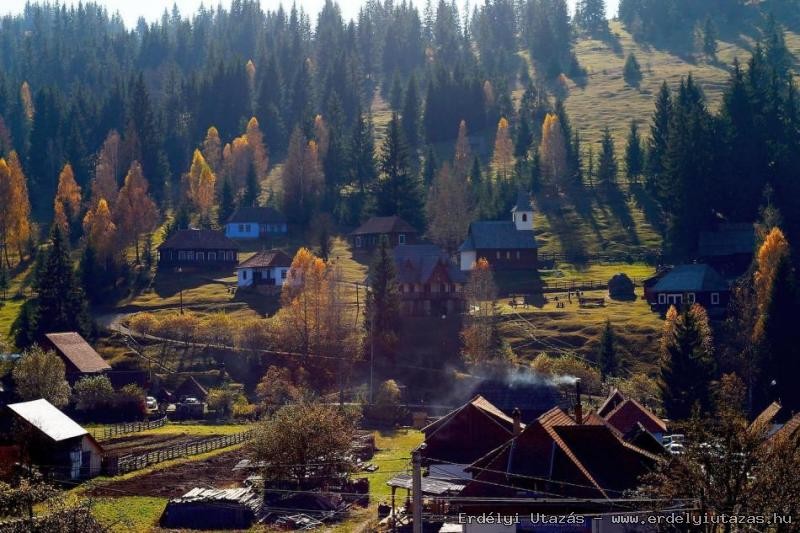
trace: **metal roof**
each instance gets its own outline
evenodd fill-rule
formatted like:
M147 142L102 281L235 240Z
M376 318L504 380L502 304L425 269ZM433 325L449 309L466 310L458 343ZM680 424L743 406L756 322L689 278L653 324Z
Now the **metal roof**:
M269 250L267 251L260 251L236 267L237 269L256 268L290 267L293 259L284 252L280 250Z
M87 431L45 399L39 399L31 401L13 404L8 406L13 412L56 442L59 442L88 434Z
M512 212L528 212L533 211L533 208L530 196L529 194L523 191L519 191L517 197L515 205L512 209Z
M467 283L467 275L455 265L445 251L434 245L426 244L418 245L402 245L394 248L393 253L397 270L398 280L402 283L414 283L423 284L427 283L438 266L442 265L447 271L448 276L453 283Z
M689 264L677 266L661 278L652 289L655 292L690 292L713 291L728 291L729 287L726 281L712 268L708 265L704 264Z
M218 250L238 250L238 245L229 239L222 233L217 231L201 229L181 229L176 232L157 248L162 249L189 250L205 249Z
M423 477L421 486L423 494L437 495L441 495L449 493L460 493L466 485L466 483L456 483L428 477ZM411 490L413 487L413 479L411 475L407 474L399 474L387 481L387 485L391 487L400 488Z
M260 224L277 223L286 223L287 220L285 216L276 210L270 207L239 207L229 219L226 223L256 223Z
M517 250L528 249L538 249L538 244L533 230L518 230L514 221L479 221L470 224L468 236L462 245L459 251L467 251L493 249Z
M73 364L80 373L91 373L102 372L112 368L88 343L78 332L46 333L46 338L53 344L57 351Z

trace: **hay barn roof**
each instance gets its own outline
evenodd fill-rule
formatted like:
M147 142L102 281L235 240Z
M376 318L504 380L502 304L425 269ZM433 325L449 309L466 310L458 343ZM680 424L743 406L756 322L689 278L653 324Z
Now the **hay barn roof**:
M66 358L80 373L95 373L110 370L111 366L95 351L81 335L76 332L63 332L46 334L46 338L51 342L59 354Z

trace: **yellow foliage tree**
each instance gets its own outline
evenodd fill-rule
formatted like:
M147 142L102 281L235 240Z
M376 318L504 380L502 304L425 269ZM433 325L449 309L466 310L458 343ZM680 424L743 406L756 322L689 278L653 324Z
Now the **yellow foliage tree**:
M81 200L81 189L75 179L73 170L70 164L66 163L59 176L58 185L54 202L54 217L55 222L59 227L63 235L69 235L69 230L70 224L76 220L79 215Z
M140 260L140 239L142 235L152 231L156 228L158 212L156 205L148 193L149 185L142 172L141 164L134 160L125 179L124 184L117 197L115 208L115 217L119 231L121 241L126 245L133 243L135 248L137 264Z
M0 211L0 242L6 265L10 267L9 249L15 248L21 261L23 254L23 247L30 237L30 207L26 179L24 175L16 152L11 151L8 161L0 158L0 203L3 207Z
M315 118L314 127L314 137L318 146L320 156L324 158L327 154L330 140L330 133L328 125L322 116L318 114Z
M35 111L33 101L31 90L29 85L27 81L23 81L20 88L20 97L25 115L26 119L29 121L33 120Z
M472 156L467 131L467 124L463 119L459 125L458 135L455 147L455 151L453 167L453 172L456 177L460 179L466 179L470 169Z
M754 275L757 303L759 307L759 311L763 312L765 303L767 302L769 291L774 279L776 270L781 261L789 257L790 253L789 243L780 228L774 227L767 235L763 243L759 249L757 259L758 269Z
M552 183L556 183L561 180L565 179L567 166L566 155L566 143L562 127L557 115L550 113L545 117L542 129L542 139L539 149L544 177Z
M493 157L493 164L495 172L504 180L508 180L514 162L513 157L513 146L510 135L508 121L504 116L498 121Z
M95 174L91 184L91 207L95 207L102 197L111 205L115 204L118 191L118 177L120 174L121 155L120 151L121 143L121 139L118 133L113 129L108 135L98 155L97 162L95 168Z
M248 122L245 136L250 152L254 169L259 180L266 177L268 168L268 159L267 148L264 142L263 137L258 120L254 116Z
M187 193L189 198L203 217L207 217L210 210L214 203L215 195L216 177L200 151L196 149L193 156L193 160L187 177L188 181Z
M219 173L223 155L221 142L217 128L213 126L208 128L204 143L203 141L202 153L208 164L215 173Z
M435 177L428 194L428 199L425 206L428 220L428 236L435 243L453 254L466 236L472 213L468 182L461 176L456 175L451 169L449 164L445 163Z
M88 243L94 250L99 261L108 261L113 257L115 249L115 240L117 232L117 228L113 221L109 206L106 200L101 198L95 207L87 212L83 221L83 229Z

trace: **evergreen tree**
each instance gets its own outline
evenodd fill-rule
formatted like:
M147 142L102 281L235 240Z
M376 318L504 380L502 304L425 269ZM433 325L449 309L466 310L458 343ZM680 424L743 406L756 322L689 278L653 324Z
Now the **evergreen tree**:
M253 207L258 205L258 199L260 195L260 185L258 181L258 177L256 172L255 165L251 163L248 167L247 177L246 177L244 193L240 202L242 206ZM225 185L230 182L226 180L225 181L222 188L224 193Z
M530 148L533 141L533 134L527 117L523 114L520 118L515 141L514 155L517 159L527 161L528 159Z
M712 17L708 16L705 21L702 32L702 45L703 53L709 58L716 61L717 53L717 32Z
M644 165L644 158L640 136L638 130L638 124L636 120L632 120L630 126L629 133L627 141L625 158L626 166L626 175L630 184L637 183L643 171Z
M389 124L386 138L382 147L380 163L380 178L378 182L376 203L378 214L382 216L400 216L415 227L422 227L423 218L421 188L409 162L408 150L401 130L398 117L395 112Z
M435 151L433 147L429 145L425 155L422 179L423 177L423 186L429 187L435 178L438 167Z
M672 96L667 83L663 82L656 99L655 110L652 119L648 144L646 174L648 184L652 190L656 191L658 182L665 171L667 149L669 142L670 125L672 118Z
M710 406L710 395L709 386L714 376L715 366L713 355L713 343L707 315L701 306L696 304L680 313L672 306L667 314L661 344L661 380L660 384L664 408L668 417L673 420L684 420L690 417L695 406L699 406L703 412L707 412Z
M412 74L408 81L402 113L402 120L403 132L410 148L414 152L419 146L420 118L420 104L416 77Z
M609 30L606 15L606 9L605 0L579 0L576 6L576 10L574 19L576 24L591 34L596 35L605 35Z
M615 152L614 142L608 127L605 127L601 141L601 150L598 162L597 176L597 180L601 187L608 188L616 183L618 168Z
M642 73L641 68L635 54L630 53L626 59L623 71L623 76L627 84L633 87L639 87L642 79Z
M367 294L365 313L365 324L368 333L367 344L367 350L374 349L374 354L378 362L394 362L399 338L400 310L400 295L396 269L388 241L384 236L377 250L370 269L370 290Z
M41 341L46 333L64 331L75 331L87 338L93 332L85 295L74 272L65 240L58 226L54 225L50 238L50 243L35 279L34 290L36 297L29 302L30 308L24 321L28 324L17 321L14 327L15 340L18 347L26 347L35 342Z
M615 374L618 366L618 362L616 350L616 337L613 329L610 320L607 320L601 334L597 358L602 378L606 378Z
M236 208L234 195L232 186L228 178L224 178L223 181L220 196L220 201L218 209L218 226L223 227L233 214Z

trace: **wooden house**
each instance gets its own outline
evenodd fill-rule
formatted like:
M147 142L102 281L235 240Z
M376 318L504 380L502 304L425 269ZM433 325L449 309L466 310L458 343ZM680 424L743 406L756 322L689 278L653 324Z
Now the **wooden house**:
M257 239L261 238L286 235L288 231L287 217L271 207L239 207L225 224L225 236L231 239Z
M755 252L756 240L755 228L753 224L744 223L732 224L721 224L713 230L700 232L698 239L697 257L717 270L729 274L741 274L747 269L752 261Z
M184 268L196 270L207 270L230 269L238 265L238 248L236 244L222 233L216 231L200 229L186 229L177 231L158 247L158 262L159 268Z
M112 368L93 347L77 332L63 332L45 334L46 346L52 348L65 364L65 372L67 381L72 385L82 377L87 376L108 373Z
M459 249L461 270L466 271L472 270L477 261L482 258L486 259L495 271L510 270L528 270L535 271L538 267L538 244L535 237L533 221L533 208L529 195L520 192L516 205L511 211L511 220L501 221L478 221L470 224L467 237Z
M280 250L270 250L256 253L256 254L243 262L236 268L237 274L237 283L238 287L250 287L262 285L279 287L283 285L287 278L289 269L292 263L292 259L284 252Z
M707 264L686 264L677 266L648 283L645 283L645 297L653 309L665 311L671 306L679 307L699 303L711 313L715 311L724 311L727 307L730 296L730 287L717 271Z
M85 479L99 475L101 471L103 450L99 443L83 428L54 406L44 399L12 404L8 408L13 417L20 425L16 426L17 432L24 432L24 439L22 454L28 456L32 463L38 465L42 471L58 479L69 480Z
M431 244L402 245L394 248L393 253L401 295L401 312L407 316L446 316L462 312L464 305L464 287L467 281L467 277L441 248Z
M417 243L418 231L407 222L398 216L389 216L387 217L372 217L349 235L352 247L357 251L370 251L376 248L380 243L382 238L386 238L390 247L413 244Z

